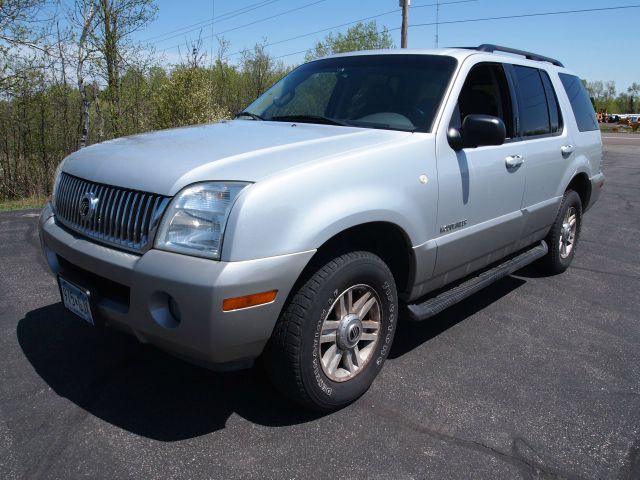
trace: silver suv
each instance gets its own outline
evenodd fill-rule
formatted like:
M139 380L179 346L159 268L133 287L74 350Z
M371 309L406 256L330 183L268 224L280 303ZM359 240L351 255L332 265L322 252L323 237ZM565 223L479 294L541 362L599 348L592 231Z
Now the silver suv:
M391 348L397 321L423 321L498 279L534 261L549 274L564 272L576 253L583 213L595 203L603 184L601 139L594 110L580 80L555 59L493 45L478 48L360 52L317 60L298 67L230 121L121 138L86 148L67 157L58 169L51 203L44 209L39 223L42 245L50 267L57 276L64 306L91 324L114 326L191 361L215 368L240 368L261 357L272 381L285 394L308 407L325 410L338 408L363 395L379 372Z

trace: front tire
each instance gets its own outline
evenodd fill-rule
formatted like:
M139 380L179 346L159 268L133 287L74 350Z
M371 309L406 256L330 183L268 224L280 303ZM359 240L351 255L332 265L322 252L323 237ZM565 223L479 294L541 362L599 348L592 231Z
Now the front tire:
M558 274L564 272L570 265L575 255L581 230L582 212L582 203L579 195L574 190L569 190L565 192L555 221L551 229L546 238L549 251L546 256L542 258L539 265L545 273L552 274Z
M284 395L310 409L325 411L338 409L352 402L365 393L381 369L390 349L396 329L398 306L396 288L393 276L386 264L377 256L369 252L359 251L341 255L322 266L295 292L279 318L266 351L265 364L270 380Z

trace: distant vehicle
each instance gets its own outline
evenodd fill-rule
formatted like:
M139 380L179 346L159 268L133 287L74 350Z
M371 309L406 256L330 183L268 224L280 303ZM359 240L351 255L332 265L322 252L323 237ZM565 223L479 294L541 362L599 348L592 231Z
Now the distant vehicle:
M407 320L424 321L495 281L535 261L549 274L566 271L576 254L584 213L597 201L603 182L601 137L594 109L580 79L555 59L504 47L484 45L471 49L397 50L350 53L309 62L292 71L231 121L120 138L82 149L66 158L57 171L52 202L43 210L39 225L42 244L50 268L57 276L64 306L89 323L112 325L187 359L216 368L245 367L262 354L271 380L284 394L307 407L324 411L339 408L363 395L381 369L393 342L401 305Z

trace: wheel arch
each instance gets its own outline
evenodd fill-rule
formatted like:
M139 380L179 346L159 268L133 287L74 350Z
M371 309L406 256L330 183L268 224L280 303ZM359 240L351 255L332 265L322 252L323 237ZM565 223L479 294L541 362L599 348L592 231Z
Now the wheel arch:
M588 176L585 172L577 172L572 178L565 189L565 193L568 190L574 190L579 196L581 200L583 210L588 207L591 196L591 192L592 186Z
M415 258L408 234L397 224L385 221L373 221L352 226L342 230L326 240L318 249L301 273L291 291L291 295L319 268L327 262L334 258L350 251L368 251L377 255L385 262L393 274L399 296L410 291L413 277L415 273Z

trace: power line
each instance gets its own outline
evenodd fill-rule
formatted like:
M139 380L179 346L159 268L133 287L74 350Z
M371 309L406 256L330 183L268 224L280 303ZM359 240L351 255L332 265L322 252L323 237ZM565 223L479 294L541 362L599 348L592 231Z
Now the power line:
M217 23L269 5L281 0L262 0L262 1L233 11L192 24L181 27L177 29L155 35L141 41L144 43L156 44L199 29L210 24ZM291 40L337 28L361 21L371 19L390 14L396 13L396 9L383 13L340 25L335 26L325 29L278 42L275 42L268 45L273 45ZM448 2L440 3L440 5L447 5L476 2L482 0L456 0ZM439 3L428 3L430 4L415 5L411 7L415 9L435 6ZM161 38L176 32L181 32L176 35L165 38ZM149 41L160 38L162 39L151 42ZM184 30L192 27L197 27L190 30Z
M307 47L307 49L290 53L274 57L272 58L277 59L278 59L287 57L302 53L306 53L309 49Z
M333 30L358 23L397 13L397 8L389 11L347 22L342 24L336 25L319 30L298 35L273 42L266 43L262 46L267 47L284 43ZM464 3L468 3L481 1L483 0L456 0L454 1L440 3L439 6ZM413 6L411 8L415 9L419 8L432 7L437 5L437 3L426 4ZM243 49L226 55L223 59L228 59L233 56L240 54L245 50Z
M558 15L607 11L636 8L640 8L640 4L633 5L606 7L533 13L503 16L488 17L443 21L438 21L438 25L447 24L456 24L489 21ZM299 35L278 41L265 44L265 47L279 44L332 30L353 24L391 14L397 12L397 8L389 11L356 20L331 27ZM305 49L292 52L273 57L275 59L283 58L307 52L311 47ZM265 19L258 20L249 24L239 26L226 31L234 30L289 13L291 11L287 11ZM458 1L444 2L439 3L440 6L451 4L472 2L481 0L456 0ZM435 26L436 22L414 24L410 27ZM291 10L293 11L297 10L320 3L326 0L320 0ZM422 8L438 5L435 3L412 6L412 8ZM226 55L223 59L228 59L233 56L242 53L243 50ZM386 28L386 32L399 30L400 27ZM179 47L180 45L166 48L164 51L169 49ZM225 33L225 31L218 33Z
M277 41L264 44L264 47L267 47L284 43L306 37L333 30L365 21L381 17L386 15L398 13L396 9L383 13L363 18L338 25L333 26L329 27L319 30L302 34ZM245 50L241 50L234 52L227 55L223 58L227 59L235 55L242 53ZM478 1L480 0L473 0Z
M232 28L219 32L218 31L218 35L226 33L250 26L269 20L276 18L319 4L328 1L326 0L316 0L316 1L291 9L257 20L248 23ZM176 48L181 46L181 44L177 44L163 49L163 53L171 49ZM211 38L208 36L201 38L205 39Z
M446 24L456 24L476 22L499 20L545 16L595 12L640 8L640 4L635 4L632 5L594 8L546 12L524 14L504 16L488 17L470 19L466 19L446 21L439 21L439 25ZM274 57L274 59L283 58L306 52L310 49L308 47L307 49L289 53ZM436 22L429 22L431 23L414 24L410 27L432 26L436 25ZM387 31L393 31L400 30L401 26L392 28L384 29ZM444 3L439 4L444 6Z
M570 10L550 12L545 12L514 15L490 17L445 21L440 21L439 24L453 24L477 22L498 20L522 18L547 16L568 14L594 12L616 10L636 8L640 8L640 4L636 4L634 5L620 6ZM435 21L430 23L414 24L411 27L432 26L436 25ZM388 31L398 30L401 27L394 27Z
M250 5L222 14L217 17L213 17L199 22L181 27L177 29L155 35L142 41L146 43L156 44L199 29L233 18L272 4L281 0L263 0L261 1ZM170 35L178 32L176 35Z

